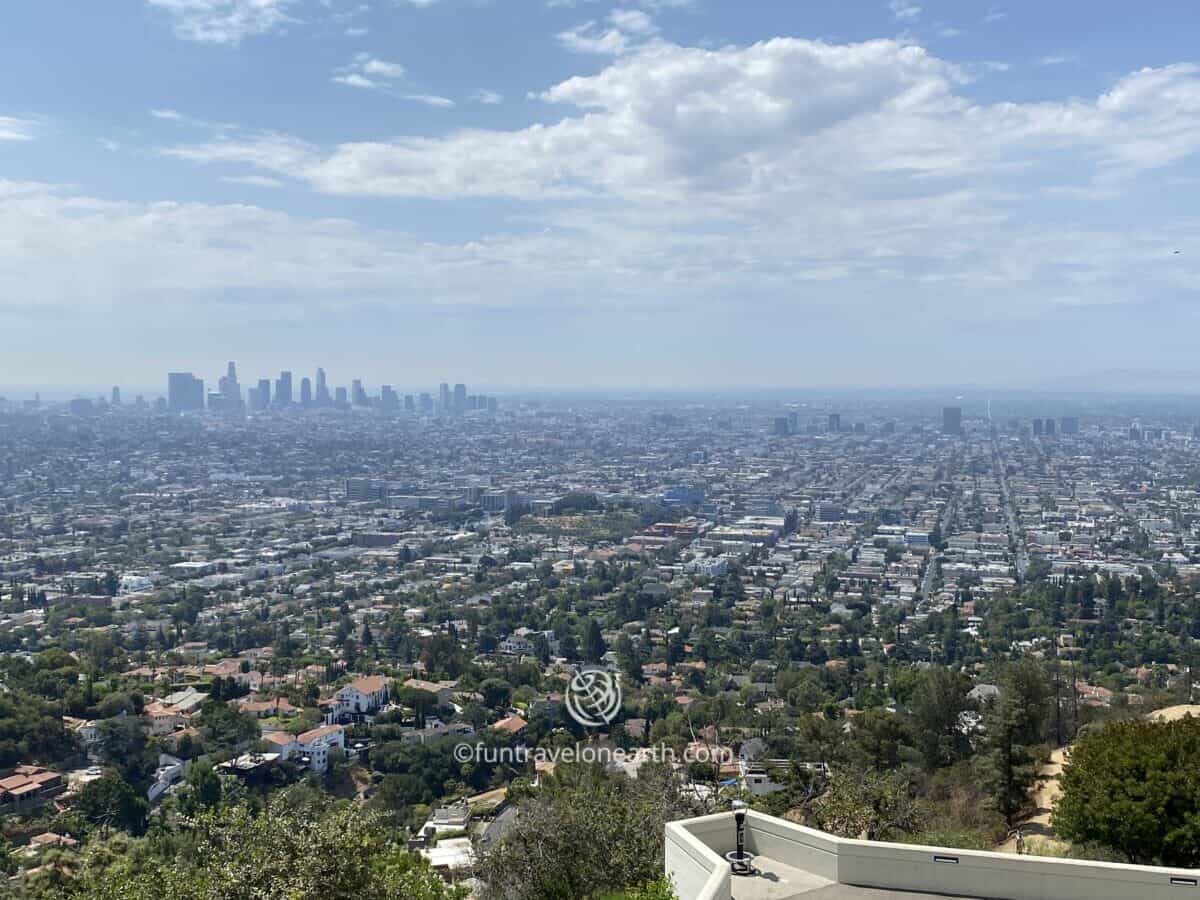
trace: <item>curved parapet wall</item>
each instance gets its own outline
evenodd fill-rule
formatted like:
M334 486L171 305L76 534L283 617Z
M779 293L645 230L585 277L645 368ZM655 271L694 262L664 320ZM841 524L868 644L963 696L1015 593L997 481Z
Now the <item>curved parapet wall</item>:
M873 889L970 896L995 900L1200 900L1200 871L1004 854L947 848L845 839L751 811L746 817L747 850L834 883ZM667 824L666 838L666 869L681 900L729 900L731 876L722 855L733 848L735 830L732 814L725 813Z

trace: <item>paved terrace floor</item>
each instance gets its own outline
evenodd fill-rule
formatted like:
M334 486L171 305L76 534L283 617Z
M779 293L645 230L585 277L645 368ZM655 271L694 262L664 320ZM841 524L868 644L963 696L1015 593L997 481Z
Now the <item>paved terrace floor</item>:
M965 897L864 888L834 883L805 871L794 868L764 857L759 857L754 860L756 875L732 878L732 900L973 900Z

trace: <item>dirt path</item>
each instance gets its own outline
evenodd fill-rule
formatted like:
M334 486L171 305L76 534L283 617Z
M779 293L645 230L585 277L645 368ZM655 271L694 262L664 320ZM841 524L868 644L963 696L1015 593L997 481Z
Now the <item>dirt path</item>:
M1050 818L1053 805L1061 793L1059 780L1069 748L1061 748L1053 751L1048 762L1039 770L1038 781L1033 793L1036 810L1034 814L1021 822L1019 826L1026 843L1026 851L1028 852L1030 839L1037 839L1039 843L1066 846L1054 837L1050 824ZM1016 839L1014 835L993 849L997 852L1016 854Z

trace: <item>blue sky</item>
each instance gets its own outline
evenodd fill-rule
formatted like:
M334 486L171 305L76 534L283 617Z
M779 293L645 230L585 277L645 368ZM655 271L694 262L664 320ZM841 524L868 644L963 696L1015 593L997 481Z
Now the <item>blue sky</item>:
M158 384L167 369L190 369L212 379L234 358L246 379L285 368L420 388L444 379L504 387L536 386L1089 385L1200 384L1194 349L1200 282L1197 198L1200 91L1194 5L998 2L727 2L692 0L125 0L73 4L16 0L6 5L0 48L8 76L0 81L0 334L7 336L0 385Z

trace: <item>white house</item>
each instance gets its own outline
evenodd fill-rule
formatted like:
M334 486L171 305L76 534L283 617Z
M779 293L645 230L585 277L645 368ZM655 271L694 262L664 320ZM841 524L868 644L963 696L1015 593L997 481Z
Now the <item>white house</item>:
M336 692L334 696L336 703L334 711L337 715L350 715L374 713L388 702L389 695L388 680L382 676L368 676L358 678Z
M296 739L296 753L309 759L308 767L314 772L323 773L328 769L331 751L336 748L339 753L343 753L345 745L345 729L339 725L325 725L299 735Z

